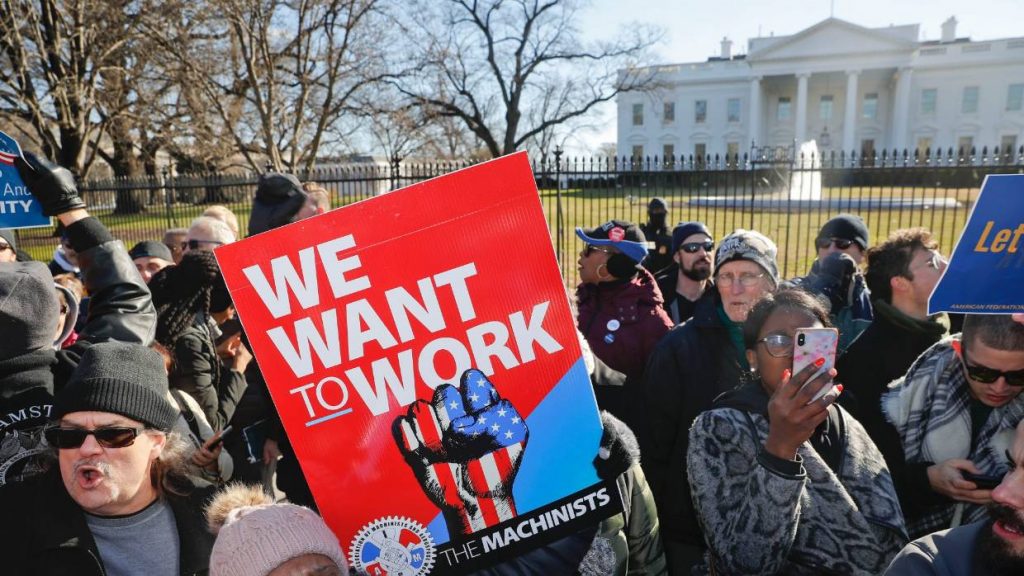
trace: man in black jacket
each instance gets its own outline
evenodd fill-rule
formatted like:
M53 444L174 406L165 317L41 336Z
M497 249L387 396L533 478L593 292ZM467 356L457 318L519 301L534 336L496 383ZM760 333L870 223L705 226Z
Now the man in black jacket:
M649 202L647 211L648 219L646 223L639 225L649 245L648 254L642 265L655 276L672 263L672 252L670 251L672 240L667 226L668 206L664 199L655 197Z
M45 436L56 455L57 469L8 489L0 498L6 521L0 523L0 556L5 574L132 576L138 574L161 576L206 574L213 537L205 528L203 508L213 489L198 490L187 480L182 438L168 434L180 412L168 399L168 386L162 356L140 344L98 343L86 350L65 388L57 394Z
M898 488L901 484L901 452L900 441L895 431L882 414L881 397L891 382L903 376L921 353L940 340L948 333L948 321L943 314L930 318L927 313L927 300L946 265L931 234L923 228L896 230L884 243L870 249L867 254L868 265L865 278L873 300L874 320L837 361L837 380L844 385L844 392L839 401L863 426L885 457Z
M778 286L777 249L772 241L758 232L740 229L724 238L715 255L715 290L712 297L700 299L692 319L671 331L658 343L646 366L641 394L641 416L637 421L643 468L656 501L668 565L671 574L689 574L690 568L702 559L705 546L690 496L686 466L690 426L699 414L710 408L718 395L744 383L750 374L742 341L742 324L753 305Z
M98 220L89 216L79 196L71 172L26 153L26 161L15 159L20 175L46 214L58 218L78 256L85 288L92 295L88 319L75 344L61 351L56 335L60 310L51 276L44 263L34 262L0 264L0 472L0 486L39 474L47 468L46 443L41 432L52 409L53 395L63 387L82 354L94 343L112 341L150 344L155 330L156 316L149 293L124 247ZM74 324L75 318L67 318L67 323Z
M714 243L711 233L703 222L695 221L680 224L673 229L671 241L671 252L673 264L664 269L656 278L664 300L663 306L675 325L682 324L692 317L700 300L709 296L714 292L712 259Z

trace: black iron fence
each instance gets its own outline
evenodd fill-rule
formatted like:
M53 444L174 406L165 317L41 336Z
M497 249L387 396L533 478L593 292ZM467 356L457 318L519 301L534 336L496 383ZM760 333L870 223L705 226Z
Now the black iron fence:
M789 149L760 150L742 156L667 158L568 158L560 153L533 160L533 169L555 250L568 285L576 283L576 255L581 245L572 232L576 226L591 227L612 218L644 222L648 203L655 196L668 202L670 222L703 220L718 238L739 227L756 229L777 240L780 272L787 277L804 273L814 257L814 235L825 220L839 212L857 213L866 220L875 243L896 229L921 225L932 230L947 254L953 247L986 174L1024 173L1024 147L1017 150L880 151L867 154L827 153L821 156L802 156ZM244 235L258 178L257 174L204 174L87 181L81 191L92 212L129 246L142 239L160 239L167 228L185 228L211 204L224 204L237 214ZM296 175L303 181L316 181L329 191L332 207L336 208L468 166L470 162L422 163L391 162L319 169ZM20 245L38 259L49 259L57 243L50 229L20 230Z

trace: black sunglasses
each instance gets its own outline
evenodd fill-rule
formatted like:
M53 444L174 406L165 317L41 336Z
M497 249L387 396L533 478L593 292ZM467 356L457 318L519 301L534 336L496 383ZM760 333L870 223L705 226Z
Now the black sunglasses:
M187 248L191 250L198 250L201 244L211 244L219 246L225 243L218 241L204 240L200 240L192 239L182 243L182 249Z
M840 250L845 250L855 243L851 240L839 238L821 238L817 240L817 247L820 249L828 249L833 243Z
M84 442L87 436L93 435L99 445L105 448L122 448L132 445L139 434L144 431L144 428L118 427L106 427L94 429L53 427L45 430L44 434L49 444L60 449L72 449L80 447Z
M710 253L714 249L715 243L712 241L704 241L702 242L693 242L681 244L680 249L685 252L691 254L695 253L702 248L706 252Z
M990 384L995 382L1001 377L1005 378L1007 385L1015 387L1024 387L1024 370L1006 371L1001 371L981 365L974 365L970 364L967 357L966 346L961 344L963 363L968 376L971 379L984 384Z
M608 254L612 254L616 253L612 249L599 247L591 244L586 244L582 252L583 256L585 257L589 256L592 252L596 251L601 252Z

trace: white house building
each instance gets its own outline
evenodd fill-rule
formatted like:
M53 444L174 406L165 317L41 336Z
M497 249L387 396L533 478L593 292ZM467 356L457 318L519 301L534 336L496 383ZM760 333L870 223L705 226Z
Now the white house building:
M1024 141L1024 37L979 41L956 37L954 17L943 23L941 40L920 41L918 24L869 29L831 17L793 35L751 38L746 55L732 55L730 41L723 38L721 54L704 62L657 66L642 71L655 74L661 87L648 93L628 92L618 96L618 154L623 156L664 158L745 153L755 146L787 147L814 139L822 152L899 150L964 148L1017 149Z

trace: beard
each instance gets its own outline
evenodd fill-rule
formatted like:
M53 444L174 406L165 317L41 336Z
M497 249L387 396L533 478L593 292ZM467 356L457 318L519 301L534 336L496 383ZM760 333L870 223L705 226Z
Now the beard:
M708 279L711 275L711 266L705 261L698 261L689 269L680 267L680 270L684 276L694 281L702 281ZM699 264L703 264L703 267L697 268Z
M1010 547L1003 539L993 533L992 524L999 522L1012 530L1024 532L1024 522L1015 510L1004 506L994 505L989 507L991 519L982 530L978 537L975 553L981 564L993 574L999 576L1008 576L1024 574L1024 555Z

